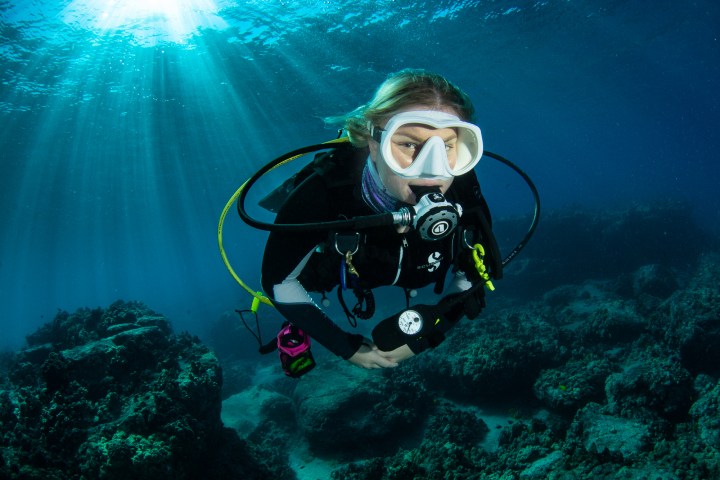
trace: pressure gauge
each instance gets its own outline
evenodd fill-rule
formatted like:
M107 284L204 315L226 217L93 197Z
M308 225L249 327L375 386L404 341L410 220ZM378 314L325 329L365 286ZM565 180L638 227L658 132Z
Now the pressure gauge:
M422 316L417 312L413 310L406 310L399 315L398 320L398 325L400 330L404 333L408 335L413 335L418 333L422 329L423 321Z

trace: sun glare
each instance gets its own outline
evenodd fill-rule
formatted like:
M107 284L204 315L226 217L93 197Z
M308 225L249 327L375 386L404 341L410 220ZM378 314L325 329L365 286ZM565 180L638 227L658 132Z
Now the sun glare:
M145 46L151 46L162 42L185 43L201 29L214 29L221 30L227 28L227 24L219 15L219 8L214 0L73 0L63 12L63 19L69 25L90 30L99 35L121 35L131 37L135 43Z

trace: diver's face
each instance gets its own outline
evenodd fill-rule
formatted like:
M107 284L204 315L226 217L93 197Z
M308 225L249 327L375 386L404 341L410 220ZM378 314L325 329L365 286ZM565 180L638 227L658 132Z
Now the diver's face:
M427 140L434 136L440 137L444 141L450 168L454 167L456 160L456 151L457 133L454 128L437 129L428 125L418 124L407 124L397 129L391 138L391 145L392 155L401 167L410 166ZM441 192L445 193L452 183L454 178L444 179L409 179L401 177L391 170L381 157L379 143L370 138L369 145L371 159L375 164L381 180L390 195L403 202L410 204L416 204L418 200L410 189L410 185L436 186L440 188ZM427 109L427 107L417 106L403 110L407 111ZM458 115L453 109L447 108L439 111Z

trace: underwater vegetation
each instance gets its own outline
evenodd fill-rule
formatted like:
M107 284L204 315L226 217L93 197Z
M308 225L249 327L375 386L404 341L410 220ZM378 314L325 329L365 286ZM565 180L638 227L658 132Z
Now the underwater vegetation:
M388 479L624 479L647 478L667 480L720 478L720 250L717 240L697 229L686 206L668 205L636 206L621 212L566 211L549 213L529 246L488 296L488 308L474 321L463 320L439 347L413 358L396 369L366 372L317 349L318 367L297 381L284 376L276 359L232 352L227 318L210 327L206 345L193 335L173 333L168 320L138 302L117 302L107 308L58 313L55 319L27 337L28 348L3 356L1 364L0 427L2 442L0 478L89 478ZM515 223L499 221L496 228L514 238Z

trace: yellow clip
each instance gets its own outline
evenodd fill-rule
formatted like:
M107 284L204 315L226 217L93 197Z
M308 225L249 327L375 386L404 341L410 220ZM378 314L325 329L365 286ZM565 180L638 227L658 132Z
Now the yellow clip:
M265 296L264 296L262 292L258 291L253 294L253 299L251 305L251 310L253 313L257 313L259 306L261 302L273 306L271 301Z
M359 274L355 267L352 263L352 256L353 254L348 250L345 255L345 262L349 273L354 276L359 278Z
M483 246L480 244L475 244L473 247L473 258L475 263L475 267L479 274L482 279L485 280L485 284L489 290L494 291L495 288L490 279L490 276L484 263L484 258L485 252Z

